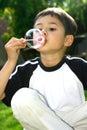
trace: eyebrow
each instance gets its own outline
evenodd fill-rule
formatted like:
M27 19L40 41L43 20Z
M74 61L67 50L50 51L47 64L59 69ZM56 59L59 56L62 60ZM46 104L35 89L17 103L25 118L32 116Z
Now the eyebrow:
M56 25L60 25L54 22L49 22L49 24ZM42 24L42 23L38 23L33 26L43 25Z

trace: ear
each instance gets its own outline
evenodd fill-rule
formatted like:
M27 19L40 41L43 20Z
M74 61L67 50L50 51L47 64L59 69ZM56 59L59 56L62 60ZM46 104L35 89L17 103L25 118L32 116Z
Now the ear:
M65 40L64 46L65 45L67 47L71 46L74 40L74 36L72 35L66 35Z

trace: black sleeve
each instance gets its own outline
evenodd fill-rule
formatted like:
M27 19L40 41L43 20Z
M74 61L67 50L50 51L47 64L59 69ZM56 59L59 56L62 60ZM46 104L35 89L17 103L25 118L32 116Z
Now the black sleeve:
M26 87L30 86L29 85L29 81L31 73L30 74L31 67L30 69L29 65L25 65L27 66L24 66L20 67L22 66L17 67L11 76L11 77L8 82L5 90L6 97L2 100L7 106L10 106L11 105L11 101L12 97L15 93L15 92L21 88Z
M75 63L76 67L77 75L80 80L82 83L85 91L86 89L87 91L87 61L82 59L78 59L76 65Z
M83 85L85 90L87 90L87 61L83 61L82 64L82 79Z
M85 91L86 89L87 91L87 61L82 59L83 58L72 58L66 62L68 63L68 64L72 70L77 76L83 85Z

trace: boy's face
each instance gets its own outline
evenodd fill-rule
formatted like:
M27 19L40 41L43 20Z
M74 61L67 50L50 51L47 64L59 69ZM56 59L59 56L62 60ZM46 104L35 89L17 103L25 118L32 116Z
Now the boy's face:
M43 52L52 52L50 53L55 52L64 51L66 45L65 44L65 38L66 40L65 31L63 25L60 21L60 19L59 21L56 17L49 15L41 17L35 22L34 28L38 28L38 29L42 30L46 38L46 40L44 46L42 46L42 47L38 49L38 51Z

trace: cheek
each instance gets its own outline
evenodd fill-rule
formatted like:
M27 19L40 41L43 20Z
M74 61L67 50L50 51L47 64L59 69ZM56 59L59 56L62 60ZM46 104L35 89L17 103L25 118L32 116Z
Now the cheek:
M55 37L54 37L51 42L52 44L53 42L54 48L59 48L64 47L64 36L60 35Z
M57 41L57 43L64 42L64 36L61 34L57 33L57 34L52 35L50 39L50 41L52 41L56 43Z

